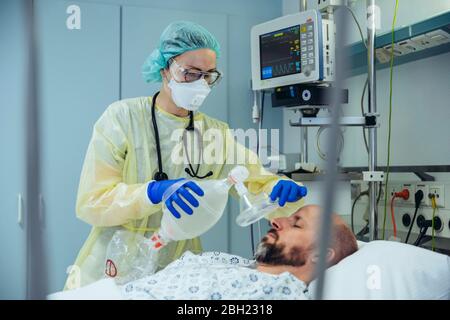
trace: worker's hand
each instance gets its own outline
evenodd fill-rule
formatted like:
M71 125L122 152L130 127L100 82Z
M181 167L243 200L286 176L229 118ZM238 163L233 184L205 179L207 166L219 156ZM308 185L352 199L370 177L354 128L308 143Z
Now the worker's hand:
M270 199L274 201L279 197L279 204L282 208L286 202L293 202L297 201L303 197L307 195L307 190L305 186L300 186L293 181L289 180L280 180L274 187L270 195Z
M189 215L192 215L193 211L191 207L185 202L185 200L194 207L198 207L199 203L197 199L188 191L188 189L195 193L196 195L200 196L204 196L204 192L194 181L189 181L178 188L172 193L170 197L166 199L165 204L168 209L172 214L176 218L180 218L181 214L174 208L173 202L175 202L183 211ZM157 204L161 202L164 192L170 187L176 183L185 179L181 178L182 179L170 180L154 181L148 184L147 193L148 197L153 204Z

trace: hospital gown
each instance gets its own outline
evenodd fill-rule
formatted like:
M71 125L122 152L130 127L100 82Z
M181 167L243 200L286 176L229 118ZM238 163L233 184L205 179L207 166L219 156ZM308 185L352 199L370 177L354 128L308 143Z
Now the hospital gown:
M176 299L229 300L234 299L245 300L249 299L266 300L275 299L292 300L297 299L301 300L309 299L308 290L304 282L287 272L278 275L274 275L257 271L255 261L224 253L210 252L195 255L188 250L181 258L173 262L160 272L126 284L121 288L124 299L147 299L170 300Z

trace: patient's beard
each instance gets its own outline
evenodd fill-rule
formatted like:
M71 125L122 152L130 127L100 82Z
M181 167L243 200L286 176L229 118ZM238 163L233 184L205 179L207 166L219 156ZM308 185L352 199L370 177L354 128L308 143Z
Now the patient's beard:
M255 260L259 263L276 266L283 265L287 265L291 266L300 267L306 264L307 258L308 250L301 247L295 247L290 250L288 254L283 253L285 246L281 244L274 243L270 244L266 242L266 237L259 244L257 250L255 254Z

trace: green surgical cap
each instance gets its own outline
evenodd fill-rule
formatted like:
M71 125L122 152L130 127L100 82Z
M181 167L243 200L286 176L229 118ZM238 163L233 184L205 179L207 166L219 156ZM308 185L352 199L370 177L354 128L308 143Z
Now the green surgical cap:
M146 82L159 82L163 81L159 70L166 68L170 58L174 57L188 51L206 48L215 51L217 58L220 56L220 46L216 38L207 30L203 27L195 23L187 21L178 21L170 24L162 33L159 40L159 46L151 53L142 66L142 76Z

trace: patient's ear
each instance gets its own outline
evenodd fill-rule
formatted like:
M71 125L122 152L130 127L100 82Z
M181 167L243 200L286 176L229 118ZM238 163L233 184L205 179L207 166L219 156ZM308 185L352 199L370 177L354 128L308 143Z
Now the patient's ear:
M336 255L336 253L334 249L332 248L328 248L327 251L327 264L328 264L332 261L333 261ZM319 252L317 251L315 251L310 257L312 263L316 264L317 262L318 264L319 256Z

